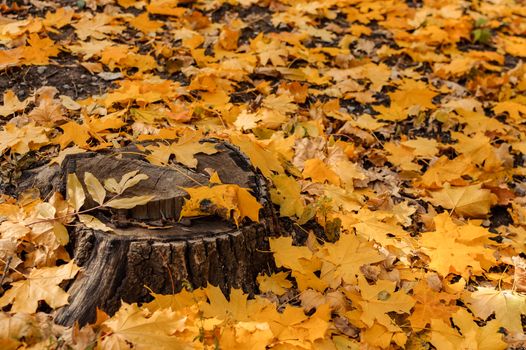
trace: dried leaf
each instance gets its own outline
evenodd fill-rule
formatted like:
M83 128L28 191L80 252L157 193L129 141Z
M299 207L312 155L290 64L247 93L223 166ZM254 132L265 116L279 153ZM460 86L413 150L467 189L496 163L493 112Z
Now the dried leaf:
M262 207L255 197L250 194L247 189L239 187L238 185L222 184L211 187L203 186L192 188L183 188L190 194L190 199L186 200L181 213L181 217L189 217L203 215L210 215L215 214L228 219L232 218L237 226L244 217L249 217L252 221L259 221L259 211Z
M84 181L87 189L94 201L100 205L102 205L106 196L106 191L102 185L99 181L93 174L89 172L84 172Z
M85 214L79 214L78 216L80 221L87 227L96 230L107 232L112 232L113 230L100 221L100 220L93 216Z
M447 182L442 190L431 192L431 197L429 200L432 204L442 206L443 208L450 209L456 212L457 214L470 217L484 217L489 211L492 205L496 203L496 196L486 189L481 189L481 185L476 185L461 187L451 187Z
M142 196L137 196L133 197L123 198L112 199L105 203L105 206L118 209L130 209L134 207L139 205L143 205L153 200L157 196L153 195L144 195Z
M72 173L67 175L67 200L70 205L74 208L77 213L84 203L85 199L85 194L82 185L78 179L75 173Z
M57 308L67 304L69 295L58 286L62 281L73 278L80 269L72 260L67 264L56 267L48 267L32 270L27 278L21 281L18 281L11 284L12 288L7 291L0 299L0 306L6 306L12 303L11 312L21 312L32 313L36 312L40 300L44 301L52 308Z

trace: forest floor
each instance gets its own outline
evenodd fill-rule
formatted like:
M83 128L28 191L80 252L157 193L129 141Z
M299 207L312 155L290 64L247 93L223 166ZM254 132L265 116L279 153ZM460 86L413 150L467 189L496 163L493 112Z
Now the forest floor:
M459 1L328 0L318 1L278 0L86 0L70 1L0 1L0 308L0 348L147 349L209 348L232 349L500 349L525 347L526 303L526 95L526 7L523 1L501 0ZM54 311L67 303L68 294L61 288L79 272L68 252L68 228L78 225L76 200L58 195L42 199L36 191L17 192L22 171L52 162L59 166L66 155L125 146L140 141L155 141L151 151L164 166L178 161L183 144L186 161L201 151L196 139L218 137L238 146L269 181L272 201L279 212L283 236L268 241L279 272L258 277L259 293L252 298L236 289L227 298L214 286L161 296L144 305L124 303L116 315L101 315L95 324L67 328L53 323Z

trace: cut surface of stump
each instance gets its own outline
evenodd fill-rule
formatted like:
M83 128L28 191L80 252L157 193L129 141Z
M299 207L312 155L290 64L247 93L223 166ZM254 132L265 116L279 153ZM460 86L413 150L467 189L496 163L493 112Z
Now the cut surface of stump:
M268 236L277 233L277 221L269 201L264 178L255 171L246 157L234 147L222 141L206 140L213 143L217 151L213 154L197 154L198 165L196 169L189 169L181 165L158 166L148 163L138 149L134 147L99 153L87 153L68 155L61 166L47 166L29 171L21 184L21 188L38 187L44 196L54 191L65 193L67 175L73 173L84 183L84 174L89 171L99 180L110 178L120 179L123 175L132 171L147 175L147 179L126 190L124 198L142 195L156 195L155 200L132 209L98 210L95 203L87 199L82 210L94 208L89 214L95 216L112 228L114 232L106 232L80 226L70 230L69 251L82 270L68 288L69 304L58 311L56 322L69 325L77 321L81 324L94 321L96 306L111 315L119 308L122 300L127 303L150 301L150 290L159 294L170 294L178 292L186 285L196 288L204 286L208 283L218 286L226 293L231 288L240 288L249 293L254 293L257 287L255 281L258 274L269 270L273 264L268 246ZM249 189L262 206L259 222L244 221L237 226L217 216L206 216L179 222L180 212L187 194L182 188L209 185L210 170L216 171L224 184L235 184Z

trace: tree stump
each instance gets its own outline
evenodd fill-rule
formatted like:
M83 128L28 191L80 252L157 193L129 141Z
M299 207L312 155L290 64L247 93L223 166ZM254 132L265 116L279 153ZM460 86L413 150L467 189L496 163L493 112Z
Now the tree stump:
M69 326L76 321L83 325L94 320L96 306L111 315L119 308L122 300L128 302L142 302L150 300L150 290L156 293L167 294L178 292L187 284L195 288L204 286L208 283L219 286L226 293L232 288L241 288L248 293L254 293L257 288L255 280L259 273L271 269L273 264L268 245L268 236L277 234L277 220L270 203L264 178L254 170L247 158L231 145L218 140L203 140L215 144L217 154L197 154L198 164L195 170L179 165L168 167L155 166L147 162L136 146L99 153L85 153L66 156L61 168L55 165L34 169L26 173L20 188L38 187L44 196L56 190L65 194L67 173L75 173L83 184L84 172L90 172L98 179L114 178L118 180L126 173L136 170L149 176L125 192L129 196L155 194L157 199L142 206L110 213L96 209L89 213L113 228L114 232L104 232L78 226L71 230L68 250L82 270L68 287L70 295L69 304L58 311L56 322ZM181 188L208 184L210 168L216 171L223 183L235 184L248 189L264 207L260 212L260 222L241 222L239 227L219 217L205 217L179 222L179 216L186 194ZM87 201L84 208L96 205Z

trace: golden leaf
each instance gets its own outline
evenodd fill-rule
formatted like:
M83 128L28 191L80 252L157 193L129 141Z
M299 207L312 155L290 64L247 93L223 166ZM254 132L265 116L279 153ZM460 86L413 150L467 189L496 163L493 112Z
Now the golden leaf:
M439 205L446 209L449 209L460 215L470 217L484 217L489 211L492 205L496 203L496 196L489 190L481 188L481 184L461 187L451 187L447 182L442 190L431 192L431 198L427 199L434 205Z
M273 172L279 173L283 173L284 170L275 154L271 153L255 140L249 137L242 135L232 135L230 139L232 143L239 147L241 151L249 157L252 164L260 170L264 176L269 177L271 176Z
M338 175L332 170L321 160L317 158L305 160L303 175L304 178L311 178L315 182L323 183L328 182L332 184L339 185L340 183L340 179Z
M106 336L102 342L102 349L127 348L126 342L131 342L140 348L151 348L171 350L184 349L188 349L190 345L185 343L173 334L177 332L182 332L185 328L187 317L169 309L158 310L151 313L145 309L141 309L135 304L128 304L124 303L113 317L105 321L103 325L110 329L111 333Z
M70 205L74 208L77 213L84 203L85 199L85 194L82 186L76 174L72 173L67 175L67 200Z
M265 275L258 275L257 280L259 285L259 289L264 293L269 292L273 293L277 295L281 295L285 293L287 289L292 287L292 284L287 278L289 274L288 272L279 272L269 276Z
M515 332L522 333L521 314L526 314L526 296L514 292L509 290L496 290L492 288L482 287L478 287L478 289L465 299L469 304L471 309L476 316L484 320L494 313L497 321L510 332Z
M34 313L37 309L39 301L43 300L52 308L56 308L68 304L68 294L61 289L58 285L64 280L73 278L80 269L72 260L67 264L56 267L48 267L32 270L27 278L21 281L11 283L12 288L7 291L0 299L0 305L4 306L12 304L11 311L16 312Z
M490 234L488 230L481 227L470 224L459 226L449 217L447 213L442 213L434 218L436 231L423 233L420 242L424 252L431 258L429 267L445 277L450 273L454 273L466 275L470 267L469 274L480 274L484 271L483 267L488 265L496 260L492 257L492 250L484 247L489 241Z
M95 202L102 206L106 195L106 191L102 185L99 181L93 174L89 172L84 172L84 182L89 193Z
M143 205L151 201L155 198L155 195L144 195L142 196L137 196L125 198L110 199L106 204L105 202L105 206L118 209L130 209L134 207L139 205Z
M280 205L280 216L295 216L299 218L303 213L305 206L305 204L301 197L301 188L298 182L293 178L283 174L272 176L272 180L276 188L271 190L270 192L273 203Z
M0 106L0 116L6 117L14 113L22 110L26 108L30 101L27 99L21 102L16 95L13 90L9 89L3 93L3 105Z
M112 232L113 230L109 227L100 221L100 220L93 216L85 214L79 214L78 216L81 223L83 223L86 227L101 231L108 232Z
M239 221L246 217L250 218L253 221L259 221L259 211L262 207L255 197L250 194L247 189L239 187L238 185L226 184L220 184L213 187L203 186L191 188L182 188L191 196L185 202L181 212L181 217L190 217L194 216L216 214L227 219L232 218L237 225L239 225Z

